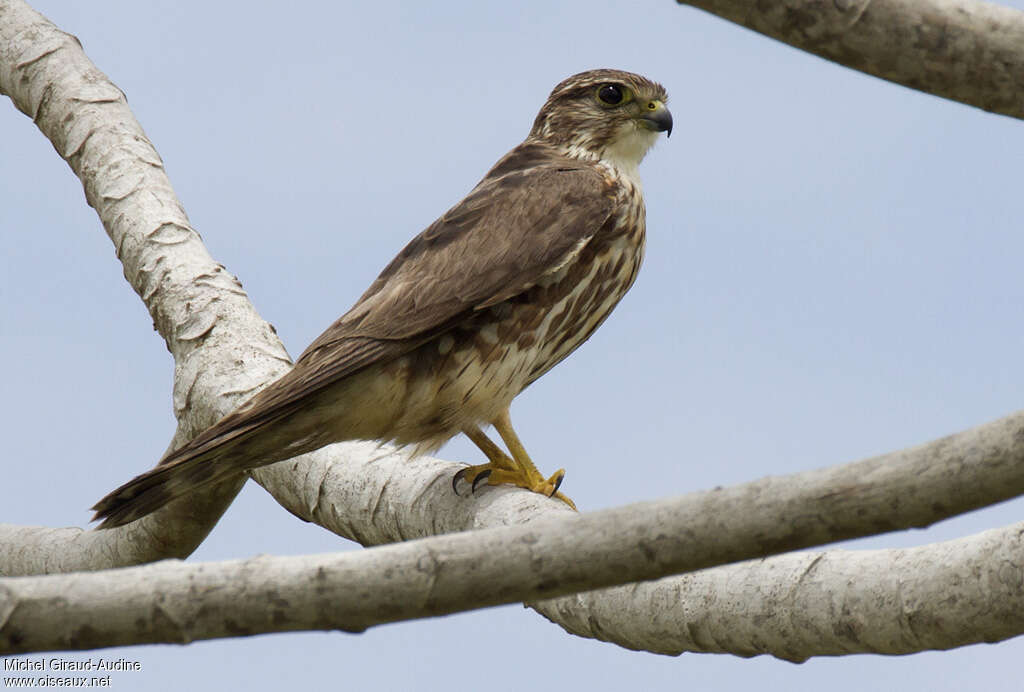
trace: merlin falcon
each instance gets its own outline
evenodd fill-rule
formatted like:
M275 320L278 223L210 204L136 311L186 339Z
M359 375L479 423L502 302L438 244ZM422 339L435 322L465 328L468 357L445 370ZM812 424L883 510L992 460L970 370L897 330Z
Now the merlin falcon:
M639 75L602 68L577 74L555 86L524 141L499 160L467 196L411 241L382 272L355 305L310 345L289 372L179 449L168 453L157 466L110 493L93 507L104 529L136 520L198 488L344 440L377 440L411 447L415 453L432 452L458 433L465 433L489 460L458 472L452 487L509 484L573 503L559 491L564 469L545 478L534 465L510 422L509 407L514 398L588 339L632 285L642 261L645 239L645 206L636 169L661 132L671 134L672 120L664 87ZM483 430L493 425L508 451L502 450Z

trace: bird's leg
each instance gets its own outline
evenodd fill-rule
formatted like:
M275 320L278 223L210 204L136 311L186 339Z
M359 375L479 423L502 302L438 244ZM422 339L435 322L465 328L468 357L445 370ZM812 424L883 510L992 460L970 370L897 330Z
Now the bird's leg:
M556 497L575 509L575 505L571 499L557 491L565 473L561 469L547 479L542 476L533 463L511 425L507 409L492 422L512 454L511 458L502 450L475 425L462 430L484 453L489 459L489 463L468 467L459 471L453 479L453 489L461 478L470 483L474 489L480 484L485 482L489 485L509 484L524 488L550 497Z
M464 479L475 489L479 483L487 481L494 471L500 471L515 473L518 468L514 460L506 454L476 425L463 429L464 434L489 458L489 463L466 467L457 472L452 481L453 490L458 494L457 485L458 481Z
M505 408L492 423L505 443L514 460L519 466L518 478L503 480L499 477L496 481L493 476L489 480L490 484L505 483L511 483L544 495L560 499L575 510L576 506L570 498L558 491L565 474L564 469L560 469L546 479L542 475L532 461L512 426L509 409Z

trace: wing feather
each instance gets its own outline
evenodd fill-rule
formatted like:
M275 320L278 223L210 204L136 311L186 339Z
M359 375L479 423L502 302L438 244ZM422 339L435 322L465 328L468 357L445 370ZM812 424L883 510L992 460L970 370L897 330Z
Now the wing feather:
M399 356L454 326L474 312L496 304L525 291L570 261L611 216L615 200L613 187L596 168L553 155L546 162L508 171L508 163L501 162L494 170L504 169L500 176L488 175L469 195L409 243L384 270L355 305L308 347L297 362L297 369L308 361L317 365L303 380L305 385L316 389L368 365Z
M248 406L226 417L203 435L163 460L172 464L177 457L193 457L196 447L210 448L296 410L307 396L361 369L399 357L461 322L475 312L517 295L571 260L608 219L614 207L614 189L596 169L553 154L538 164L535 151L524 157L531 164L524 169L509 164L518 151L513 149L469 195L409 243L384 270L355 305L307 348L290 372L258 394Z

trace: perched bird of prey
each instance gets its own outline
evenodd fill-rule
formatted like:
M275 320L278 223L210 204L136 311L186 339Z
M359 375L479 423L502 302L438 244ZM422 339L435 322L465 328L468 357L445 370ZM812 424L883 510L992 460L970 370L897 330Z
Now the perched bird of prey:
M603 68L578 74L557 85L540 111L526 140L502 157L467 196L416 237L388 265L355 305L310 345L288 373L256 394L251 400L161 460L156 467L110 493L93 507L104 528L128 524L197 488L343 440L378 440L413 446L416 453L432 451L460 432L467 434L489 460L458 472L452 483L514 485L573 503L558 491L565 470L545 478L532 463L509 420L511 400L590 337L633 283L641 263L645 240L645 207L636 168L661 132L671 133L672 120L664 87L637 74ZM483 432L492 424L506 445L507 454Z

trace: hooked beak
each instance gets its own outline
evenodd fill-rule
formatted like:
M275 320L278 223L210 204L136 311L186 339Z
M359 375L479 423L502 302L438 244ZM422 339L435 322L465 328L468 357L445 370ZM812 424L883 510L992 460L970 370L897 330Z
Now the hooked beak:
M656 132L666 132L667 136L671 135L673 125L673 121L671 113L665 105L660 100L655 100L648 103L645 114L640 119L643 125L649 129Z

